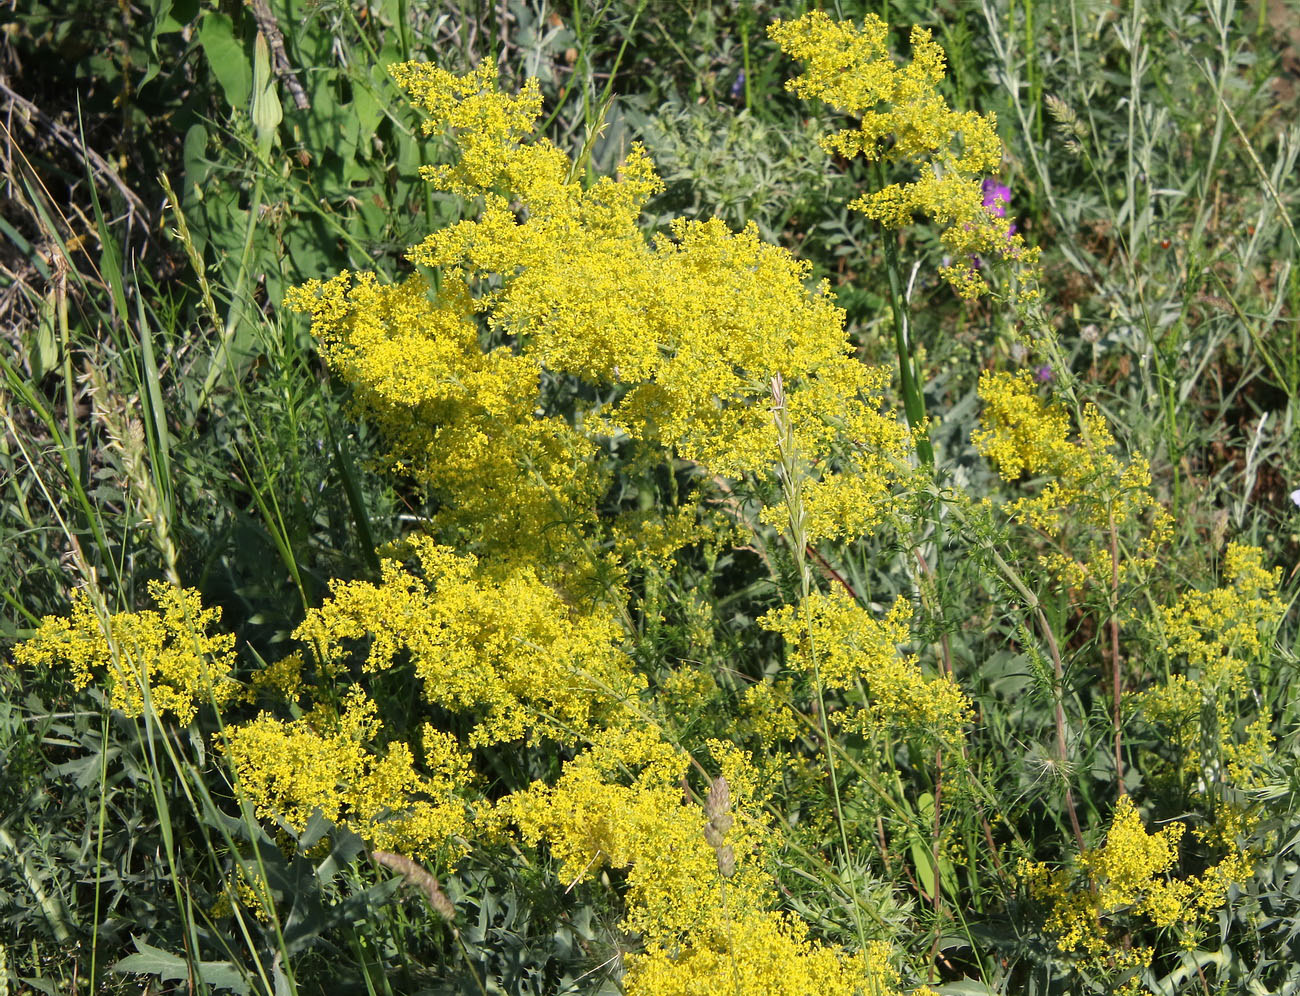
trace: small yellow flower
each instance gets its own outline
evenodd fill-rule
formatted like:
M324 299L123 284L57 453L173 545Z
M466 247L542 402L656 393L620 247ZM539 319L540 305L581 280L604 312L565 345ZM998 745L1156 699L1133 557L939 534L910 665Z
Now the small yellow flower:
M911 603L899 597L886 615L879 620L840 589L828 594L814 591L802 605L784 605L759 619L760 626L784 635L788 648L788 663L796 671L819 676L826 688L848 690L863 682L867 696L857 710L846 710L841 719L847 729L870 734L889 732L928 737L950 746L959 745L971 713L970 701L947 675L926 678L915 659L898 654L898 645L910 639Z
M1018 873L1032 895L1050 904L1045 926L1056 937L1060 951L1081 955L1086 964L1115 971L1147 966L1154 955L1150 948L1134 948L1121 958L1111 943L1109 928L1134 919L1157 928L1196 929L1205 918L1223 905L1229 888L1247 882L1254 872L1252 859L1232 844L1224 857L1197 876L1176 877L1180 842L1185 826L1177 822L1148 835L1130 795L1119 799L1104 846L1082 853L1075 867L1052 870L1041 864L1021 860Z

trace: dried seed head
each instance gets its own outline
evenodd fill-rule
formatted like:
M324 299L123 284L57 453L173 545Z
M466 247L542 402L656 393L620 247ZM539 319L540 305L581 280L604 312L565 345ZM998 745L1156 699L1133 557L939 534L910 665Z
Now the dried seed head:
M730 877L735 872L735 857L732 847L724 843L724 834L734 825L734 818L730 811L730 795L728 785L724 777L719 776L711 783L704 805L705 812L709 819L704 829L705 840L716 853L719 871L725 877Z
M705 803L705 812L713 821L730 810L730 797L728 784L723 776L718 776L711 784Z
M372 852L373 860L403 876L407 882L419 888L425 895L433 909L449 923L455 919L455 908L440 886L436 878L411 858L394 853L376 850Z
M1063 99L1055 95L1049 94L1043 98L1049 113L1058 124L1072 126L1077 119L1075 112Z
M717 862L719 873L725 878L729 878L733 876L735 872L735 858L733 849L730 845L726 845L717 850Z
M1081 150L1080 141L1088 137L1088 128L1068 104L1060 98L1053 95L1047 95L1044 99L1048 112L1056 123L1056 132L1066 150L1072 154L1078 154Z

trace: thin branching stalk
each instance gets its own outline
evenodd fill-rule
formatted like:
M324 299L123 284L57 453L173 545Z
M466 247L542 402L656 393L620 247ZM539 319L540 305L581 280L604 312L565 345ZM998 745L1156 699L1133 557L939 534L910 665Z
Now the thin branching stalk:
M1122 665L1120 653L1119 622L1119 549L1117 529L1112 509L1108 517L1111 569L1109 618L1110 652L1112 667L1112 716L1117 794L1121 796L1125 793L1122 751L1122 711L1121 706L1122 684Z
M809 656L813 663L815 693L836 820L846 865L851 862L851 853L835 767L830 730L809 604L812 587L811 571L806 552L808 544L805 525L806 513L802 497L803 471L798 465L797 444L786 406L782 376L778 373L772 380L773 415L780 461L779 473L787 514L791 553L794 557L799 578L801 603L805 614L805 629L809 642ZM856 929L861 947L866 948L866 936L856 890L850 890Z
M1027 587L1017 573L991 545L987 545L986 550L1002 575L1022 597L1034 616L1048 649L1053 665L1053 697L1058 761L1065 787L1066 807L1077 845L1082 853L1084 849L1084 840L1071 785L1069 779L1067 727L1063 704L1064 692L1064 665L1054 632L1038 598Z

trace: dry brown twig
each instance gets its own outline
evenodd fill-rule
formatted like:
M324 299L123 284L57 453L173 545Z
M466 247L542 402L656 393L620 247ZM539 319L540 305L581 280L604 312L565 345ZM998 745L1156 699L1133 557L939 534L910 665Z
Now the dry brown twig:
M32 126L43 128L60 144L71 151L84 156L98 174L118 190L128 204L128 210L146 220L150 214L143 201L125 182L107 160L86 145L73 130L52 118L32 102L9 87L7 79L0 75L0 100L4 101L4 112L10 120L15 111L20 112ZM16 144L11 131L7 123L0 123L0 127L10 149Z

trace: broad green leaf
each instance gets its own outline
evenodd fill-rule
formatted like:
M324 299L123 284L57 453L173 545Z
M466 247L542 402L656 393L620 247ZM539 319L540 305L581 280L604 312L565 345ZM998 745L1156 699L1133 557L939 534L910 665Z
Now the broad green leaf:
M155 976L162 981L189 980L193 974L196 981L244 996L252 991L245 977L233 963L228 961L205 961L191 964L181 957L152 946L137 938L133 938L135 945L139 953L125 957L111 966L111 970L118 973L131 973Z
M241 109L247 106L252 90L253 72L243 45L235 36L233 22L230 17L217 11L206 11L199 26L199 41L212 71L220 84L228 102L235 108Z

